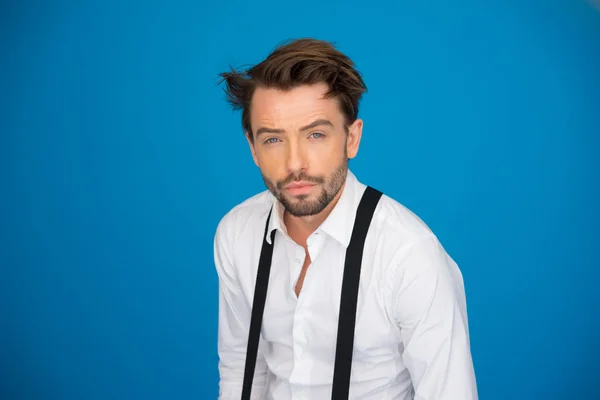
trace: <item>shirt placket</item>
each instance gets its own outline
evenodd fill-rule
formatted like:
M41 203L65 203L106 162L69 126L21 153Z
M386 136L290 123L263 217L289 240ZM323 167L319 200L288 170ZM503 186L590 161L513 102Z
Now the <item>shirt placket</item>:
M316 300L309 294L311 286L310 281L307 276L315 271L307 271L304 282L301 294L297 299L296 307L294 312L292 336L294 360L294 367L290 377L292 396L293 400L308 399L310 394L304 386L308 383L307 380L310 373L311 363L309 359L307 327L308 329L311 302ZM293 243L295 247L293 251L293 267L290 269L293 279L292 293L295 298L295 285L299 276L305 261L306 255L303 247ZM316 233L309 238L308 242L309 252L311 256L312 263L314 264L318 250L322 244ZM314 265L310 265L309 270L314 269Z
M301 383L305 381L306 371L305 361L306 351L306 338L305 329L306 323L304 310L305 304L302 294L296 301L296 307L294 311L292 333L292 342L294 358L294 366L290 377L292 397L295 400L306 399L307 394L303 388ZM292 296L296 299L295 291L295 287L303 265L305 260L305 253L303 247L292 242L290 249L291 266L290 270L291 278L290 280L291 284L290 291Z

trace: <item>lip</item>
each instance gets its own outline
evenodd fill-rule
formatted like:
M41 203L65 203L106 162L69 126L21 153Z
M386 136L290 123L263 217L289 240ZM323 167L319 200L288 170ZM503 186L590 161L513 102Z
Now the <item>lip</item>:
M314 186L314 184L312 183L301 181L297 182L294 182L286 186L286 189L292 189L305 187L310 186Z
M315 184L307 182L301 182L294 182L286 186L285 189L289 192L294 195L300 195L305 194L311 191Z

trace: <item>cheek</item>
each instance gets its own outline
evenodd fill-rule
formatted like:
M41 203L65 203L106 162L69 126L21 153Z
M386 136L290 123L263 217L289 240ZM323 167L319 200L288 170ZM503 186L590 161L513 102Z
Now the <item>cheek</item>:
M278 154L278 152L268 151L261 152L256 152L256 159L261 172L269 177L276 178L280 175L280 170L285 170L285 161L281 154Z
M310 152L310 156L311 164L324 166L337 165L344 155L345 149L345 143L333 142L333 141L323 146L317 146Z

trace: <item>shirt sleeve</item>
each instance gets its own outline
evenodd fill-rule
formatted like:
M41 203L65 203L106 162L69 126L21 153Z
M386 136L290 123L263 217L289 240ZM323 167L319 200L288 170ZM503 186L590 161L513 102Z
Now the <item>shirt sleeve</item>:
M214 242L214 257L219 283L218 332L219 376L219 400L239 400L241 397L244 375L248 336L251 314L251 307L244 298L235 271L232 254L233 245L232 228L225 219L219 225L216 232ZM267 368L259 346L251 395L251 399L263 399L266 388Z
M464 285L462 275L456 263L448 256L435 236L427 236L400 250L394 259L391 280L391 312L400 329L403 343L403 360L409 371L415 392L415 400L478 400L474 369L471 355Z

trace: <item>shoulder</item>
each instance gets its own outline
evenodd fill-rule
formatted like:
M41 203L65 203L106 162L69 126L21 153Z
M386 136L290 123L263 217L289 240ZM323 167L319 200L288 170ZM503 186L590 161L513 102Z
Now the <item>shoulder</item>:
M420 216L399 201L383 193L379 202L370 229L370 239L381 258L383 268L393 275L398 268L407 269L413 269L417 272L423 272L427 267L428 262L432 268L437 268L453 262L435 233Z
M270 192L264 191L249 198L230 209L219 221L214 238L214 260L218 275L229 288L239 294L243 293L246 296L251 296L259 258L268 213L274 203L274 198ZM247 300L251 303L251 297L247 297Z
M384 194L381 198L374 219L373 227L376 234L373 240L377 241L378 248L382 250L385 255L385 267L387 271L386 279L391 283L395 281L396 273L401 270L403 277L409 281L419 275L432 283L442 276L448 277L450 281L462 284L462 276L457 264L447 252L438 238L426 223L414 212L398 201Z
M435 238L434 234L428 225L413 211L397 200L383 193L380 200L373 218L372 226L374 230L378 235L380 239L385 239L391 242L390 245L397 248L406 246L425 238Z
M273 204L273 196L267 189L251 197L236 205L225 214L219 221L215 234L215 240L226 241L232 243L243 238L245 234L254 234L257 228L262 231L268 214Z

